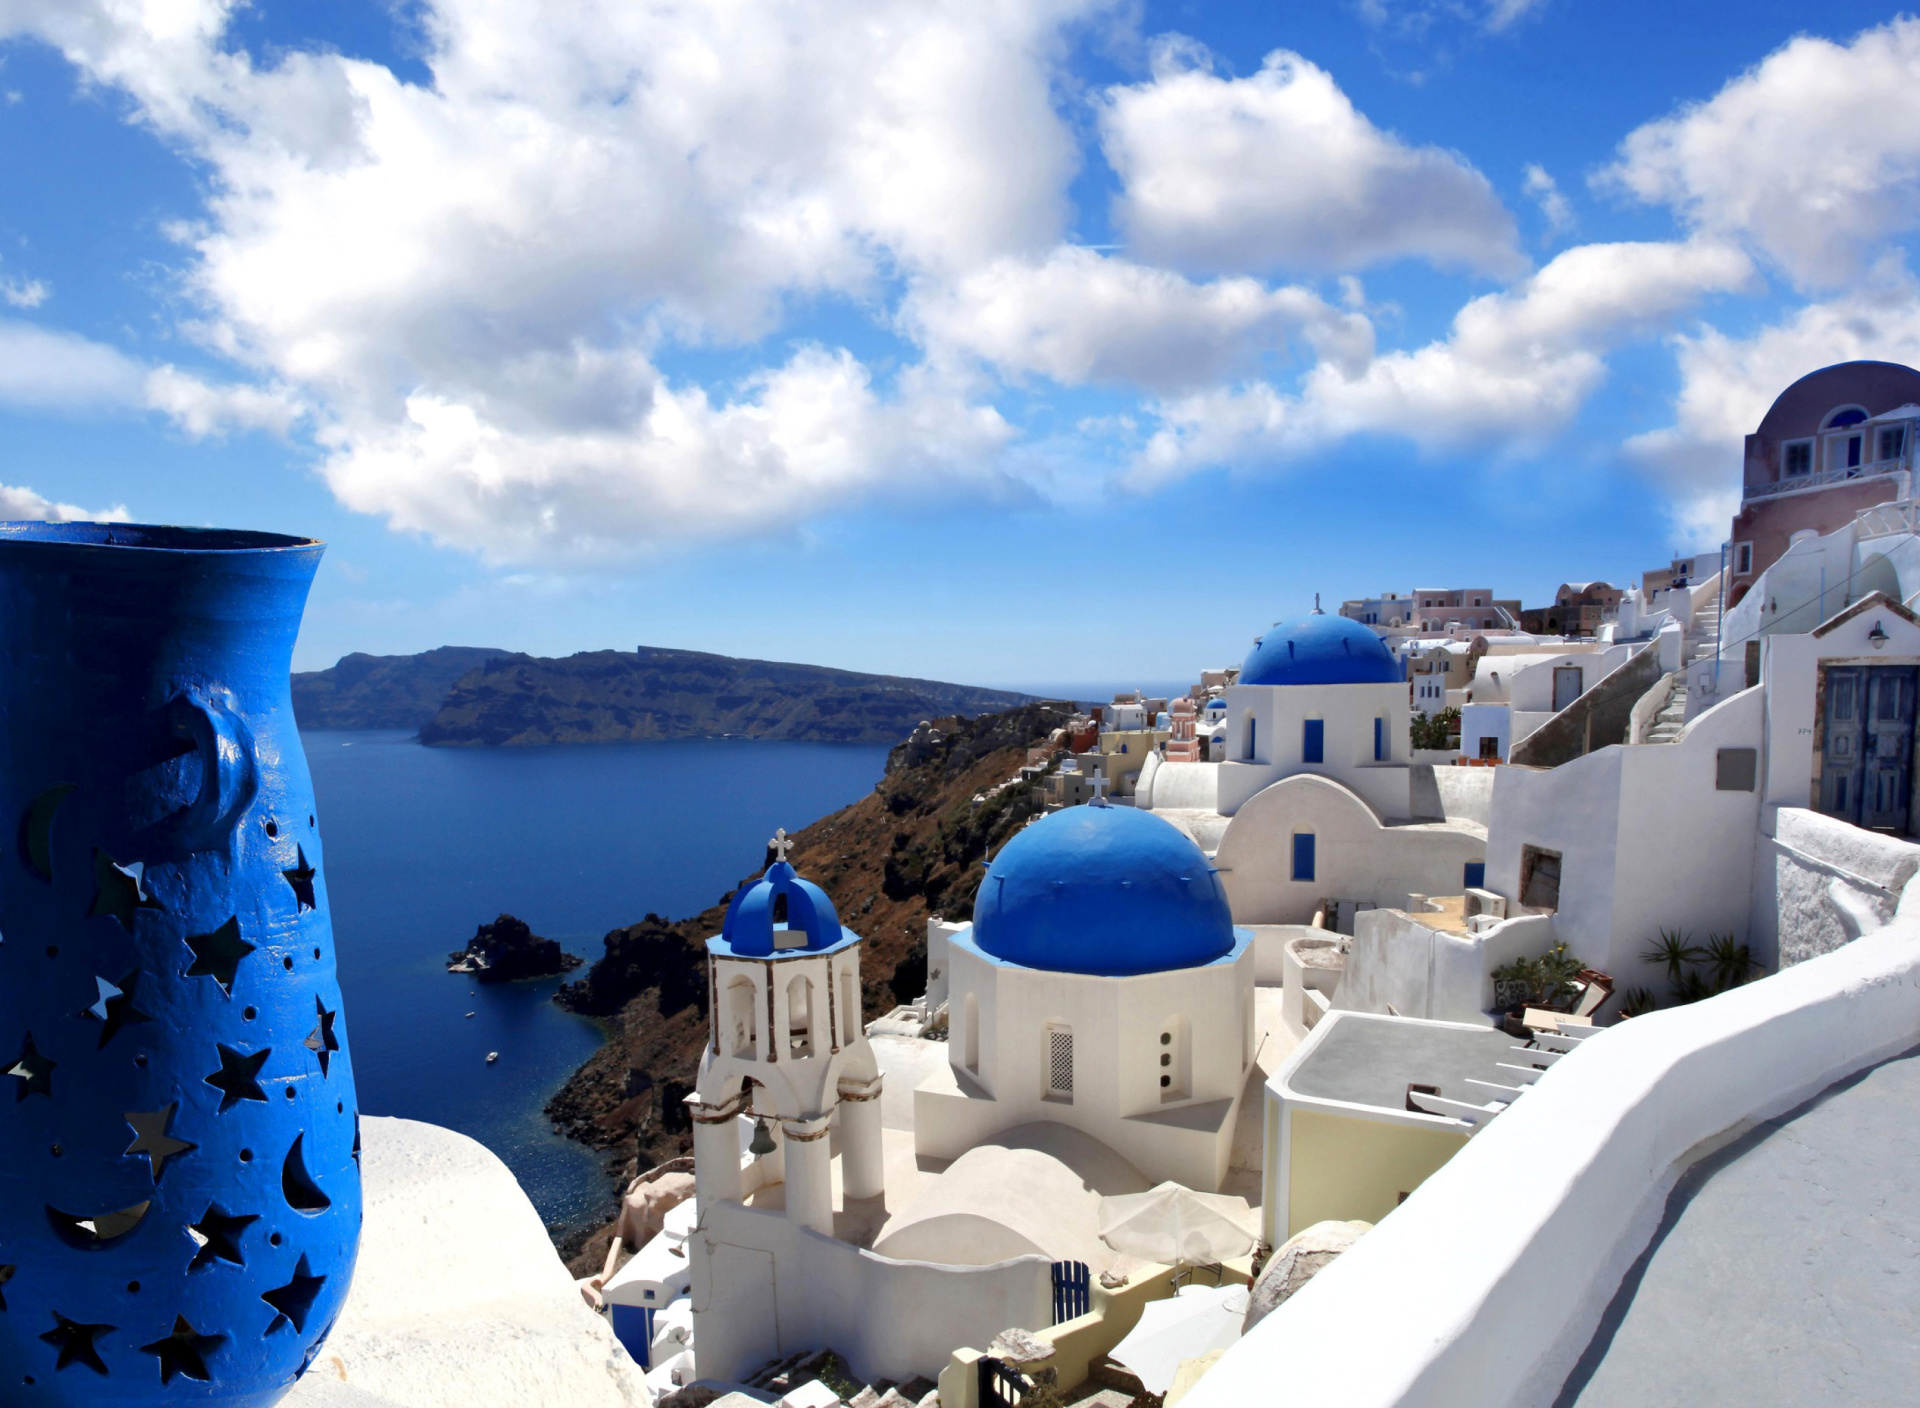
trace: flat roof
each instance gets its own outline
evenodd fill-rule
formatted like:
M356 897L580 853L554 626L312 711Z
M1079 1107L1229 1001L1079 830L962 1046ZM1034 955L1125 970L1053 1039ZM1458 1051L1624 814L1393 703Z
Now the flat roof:
M1524 1064L1513 1050L1518 1041L1501 1030L1362 1013L1329 1013L1330 1027L1320 1039L1303 1048L1297 1063L1283 1074L1284 1088L1299 1095L1404 1112L1409 1083L1437 1086L1442 1097L1484 1105L1491 1094L1467 1083L1469 1078L1513 1086L1512 1073L1499 1070L1500 1063Z

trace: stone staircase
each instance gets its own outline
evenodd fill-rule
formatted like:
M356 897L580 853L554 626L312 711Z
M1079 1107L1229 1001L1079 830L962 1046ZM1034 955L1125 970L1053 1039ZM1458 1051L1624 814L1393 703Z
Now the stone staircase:
M1647 744L1660 744L1674 742L1684 726L1688 692L1684 683L1677 683L1668 701L1656 716L1645 740Z
M1717 597L1697 611L1694 617L1692 631L1692 644L1688 663L1711 657L1718 642L1721 612L1720 602Z

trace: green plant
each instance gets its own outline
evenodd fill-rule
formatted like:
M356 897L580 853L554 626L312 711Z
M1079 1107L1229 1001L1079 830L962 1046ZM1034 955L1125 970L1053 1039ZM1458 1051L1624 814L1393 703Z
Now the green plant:
M1537 958L1521 957L1493 971L1497 1003L1502 1006L1524 1005L1551 1010L1565 1010L1571 1007L1576 995L1573 982L1583 965L1569 953L1562 942Z
M1711 983L1714 993L1726 991L1751 981L1760 971L1760 965L1753 959L1748 945L1738 943L1734 935L1711 934L1702 950L1702 958L1711 975Z
M1657 1005L1655 997L1651 990L1644 987L1637 987L1627 991L1620 1000L1618 1011L1620 1017L1625 1018L1637 1016L1654 1011Z
M1689 968L1703 957L1703 950L1691 942L1689 934L1662 928L1658 940L1642 953L1642 961L1652 964L1663 965L1667 968L1669 983L1677 995Z
M1705 944L1697 945L1682 931L1661 929L1659 939L1642 952L1642 961L1665 967L1674 1003L1682 1005L1706 999L1751 981L1765 970L1753 957L1749 946L1732 934L1710 934ZM1653 1007L1652 995L1644 989L1636 989L1622 1000L1622 1012L1630 1016ZM1633 1006L1635 999L1644 1000L1645 1007Z
M1456 707L1449 707L1432 716L1414 715L1410 722L1410 743L1413 748L1427 750L1446 750L1450 745L1450 739L1459 733L1460 710Z

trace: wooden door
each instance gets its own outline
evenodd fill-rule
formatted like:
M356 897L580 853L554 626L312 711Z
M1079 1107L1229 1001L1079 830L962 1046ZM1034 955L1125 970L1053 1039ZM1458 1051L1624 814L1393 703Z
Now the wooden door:
M1864 733L1864 667L1830 667L1825 674L1824 725L1819 811L1857 824L1859 820Z
M1915 722L1916 670L1910 667L1868 667L1865 715L1866 745L1863 750L1860 824L1868 828L1903 833L1907 830L1911 785L1912 746Z

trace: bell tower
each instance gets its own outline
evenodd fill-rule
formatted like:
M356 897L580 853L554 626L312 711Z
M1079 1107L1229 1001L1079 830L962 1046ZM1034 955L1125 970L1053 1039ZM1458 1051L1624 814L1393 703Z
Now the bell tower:
M743 1200L745 1190L736 1122L742 1113L777 1125L782 1138L787 1217L829 1237L833 1232L830 1132L838 1120L844 1197L855 1200L883 1192L881 1078L864 1030L861 1011L860 936L842 926L824 890L799 876L786 858L792 844L782 829L770 844L774 859L760 879L735 893L719 935L709 939L709 1037L690 1108L694 1124L697 1195L703 1204ZM763 1123L755 1144L768 1137Z

